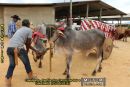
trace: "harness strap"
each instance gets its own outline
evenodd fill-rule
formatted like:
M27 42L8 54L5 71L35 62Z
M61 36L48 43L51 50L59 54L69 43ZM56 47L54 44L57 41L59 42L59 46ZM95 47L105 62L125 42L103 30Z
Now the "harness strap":
M39 32L34 32L32 36L33 39L35 36L39 36L41 38L45 38L47 36Z
M38 37L43 38L45 38L47 36L39 32L34 32L32 36L33 40L36 36L35 42L34 40L34 44L36 44Z

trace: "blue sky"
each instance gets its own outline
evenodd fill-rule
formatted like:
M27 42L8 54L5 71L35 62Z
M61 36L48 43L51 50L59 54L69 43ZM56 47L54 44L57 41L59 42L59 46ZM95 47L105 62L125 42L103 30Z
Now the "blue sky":
M130 5L130 0L101 0L111 5L124 12L129 13L130 13L130 9L129 11ZM0 3L47 3L60 2L64 2L64 0L5 0L0 0ZM75 1L86 1L84 0L72 0ZM69 0L65 0L66 1L71 1Z

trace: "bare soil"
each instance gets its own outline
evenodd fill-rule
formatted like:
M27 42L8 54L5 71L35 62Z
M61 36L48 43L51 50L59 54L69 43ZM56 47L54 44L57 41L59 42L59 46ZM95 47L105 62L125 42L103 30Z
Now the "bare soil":
M104 87L130 87L130 38L128 38L128 42L118 41L114 41L114 45L117 47L114 47L111 55L108 60L104 60L102 64L103 68L101 73L97 73L97 75L95 76L91 76L91 74L94 68L96 63L96 59L91 57L89 58L83 58L81 54L82 53L77 52L74 54L72 62L71 74L71 78L79 79L83 78L92 77L93 78L97 77L106 78L106 86ZM46 78L55 79L53 78L58 79L60 78L64 80L65 76L61 74L64 72L65 68L65 57L62 52L63 51L57 51L52 59L52 72L49 71L49 63L50 65L49 58L49 50L48 52L45 56L43 62L42 60L43 66L42 68L38 68L38 63L35 63L32 57L31 51L30 50L29 57L31 64L32 69L35 75L40 79L48 79ZM79 82L72 82L71 85L35 85L35 83L33 82L25 82L25 78L27 77L24 66L21 61L22 60L19 60L19 64L16 67L14 71L12 82L12 87L48 87L52 86L57 87L81 87L81 83ZM0 63L0 87L5 87L5 76L8 68L9 62L6 52L8 41L7 37L6 39L5 37L5 42L4 47L5 45L4 54L4 63ZM87 86L85 87L89 87L89 86ZM97 87L98 86L95 86L94 87ZM91 86L90 87L93 87Z

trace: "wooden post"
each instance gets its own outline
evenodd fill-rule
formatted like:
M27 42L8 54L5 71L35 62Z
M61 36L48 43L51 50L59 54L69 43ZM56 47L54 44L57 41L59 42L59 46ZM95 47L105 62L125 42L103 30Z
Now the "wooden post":
M88 18L89 14L89 3L87 3L86 15L86 18Z
M72 22L73 24L72 19L72 0L70 0L70 28L72 28Z
M118 29L119 27L119 19L117 20L118 22Z
M96 16L98 17L98 21L100 21L100 16Z
M50 64L50 68L49 71L52 72L52 51L51 47L52 49L52 44L50 42L50 56L49 60ZM51 36L51 26L50 28L50 38Z
M102 8L100 8L100 14L99 18L100 16L99 20L101 23L102 19Z
M50 43L50 72L52 72L52 50L51 52L52 45Z
M114 24L114 20L112 18L112 24Z
M120 22L120 29L122 29L122 21L123 15L121 15Z

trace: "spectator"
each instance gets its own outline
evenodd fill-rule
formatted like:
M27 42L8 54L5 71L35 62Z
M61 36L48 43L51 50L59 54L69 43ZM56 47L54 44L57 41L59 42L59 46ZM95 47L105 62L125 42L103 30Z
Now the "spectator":
M21 20L19 16L17 15L13 15L12 17L11 15L12 21L9 23L8 28L8 37L11 38L12 38L12 37L16 31L17 30L16 27L16 22L19 20Z

